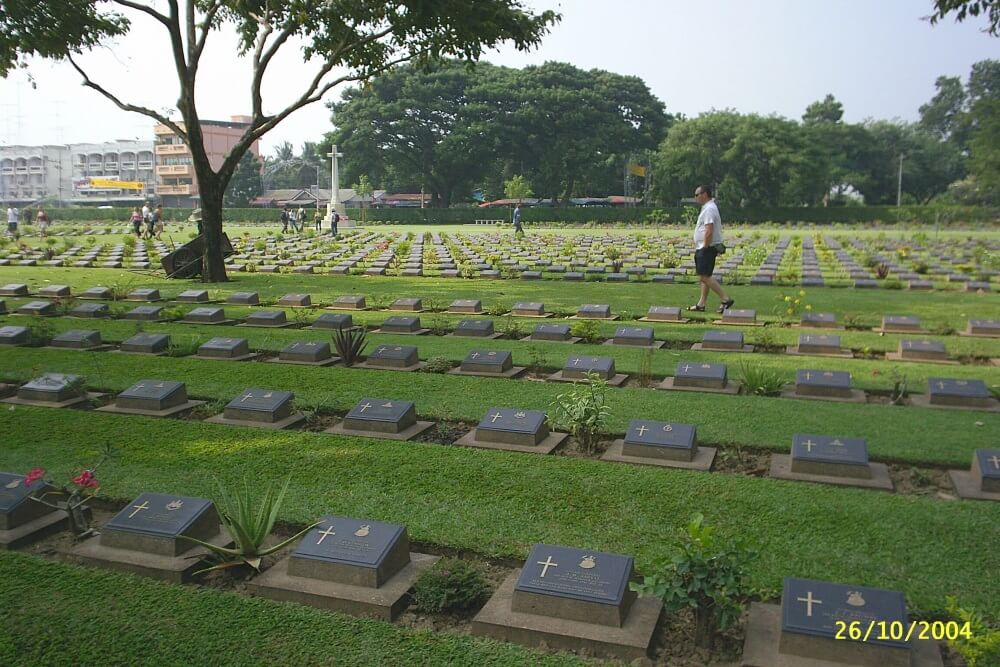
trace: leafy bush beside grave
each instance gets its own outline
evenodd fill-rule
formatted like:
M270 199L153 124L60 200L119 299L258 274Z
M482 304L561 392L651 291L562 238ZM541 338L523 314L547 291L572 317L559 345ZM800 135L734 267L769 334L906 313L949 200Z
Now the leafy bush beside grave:
M440 612L465 611L475 607L489 594L489 587L479 567L473 563L457 558L446 558L439 561L419 578L414 585L413 600L415 606L419 611L435 613Z

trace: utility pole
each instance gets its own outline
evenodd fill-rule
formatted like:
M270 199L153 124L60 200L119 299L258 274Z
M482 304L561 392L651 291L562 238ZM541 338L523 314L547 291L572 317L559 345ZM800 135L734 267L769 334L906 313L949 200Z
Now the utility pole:
M898 185L897 190L897 202L896 206L900 207L901 205L902 183L903 165L904 154L902 152L899 157Z

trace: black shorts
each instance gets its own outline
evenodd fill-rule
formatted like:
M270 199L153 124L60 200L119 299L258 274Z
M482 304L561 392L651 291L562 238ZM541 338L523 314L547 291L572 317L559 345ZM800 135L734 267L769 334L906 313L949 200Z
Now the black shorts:
M694 255L696 271L696 274L700 276L713 276L716 259L718 252L713 248L709 246L695 251Z

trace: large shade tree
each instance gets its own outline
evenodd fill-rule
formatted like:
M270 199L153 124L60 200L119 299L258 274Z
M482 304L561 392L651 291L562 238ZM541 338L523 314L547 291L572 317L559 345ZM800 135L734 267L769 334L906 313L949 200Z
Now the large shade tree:
M510 40L519 51L534 47L559 16L551 11L534 13L519 0L4 0L0 7L0 75L34 56L67 60L81 75L83 83L122 109L148 116L169 127L189 146L201 197L204 230L203 281L214 282L226 280L222 251L222 213L224 193L240 161L251 145L297 110L321 100L328 91L345 82L367 80L404 62L426 64L447 57L476 60L484 50ZM171 59L176 73L178 121L158 110L132 103L115 93L84 68L76 56L114 36L127 34L135 18L156 22L169 38ZM250 122L221 165L212 168L205 148L195 96L196 83L206 44L212 34L226 29L239 35L239 49L252 69ZM301 50L303 65L314 75L302 91L277 112L266 112L261 88L269 68L281 50Z

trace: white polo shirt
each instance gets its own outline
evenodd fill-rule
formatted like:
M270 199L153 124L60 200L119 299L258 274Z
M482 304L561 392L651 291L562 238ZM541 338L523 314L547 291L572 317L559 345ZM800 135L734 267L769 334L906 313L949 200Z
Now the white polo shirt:
M720 213L713 198L703 205L699 214L694 235L695 248L700 249L706 246L706 225L713 225L712 243L719 243L723 241L722 234L722 223Z

